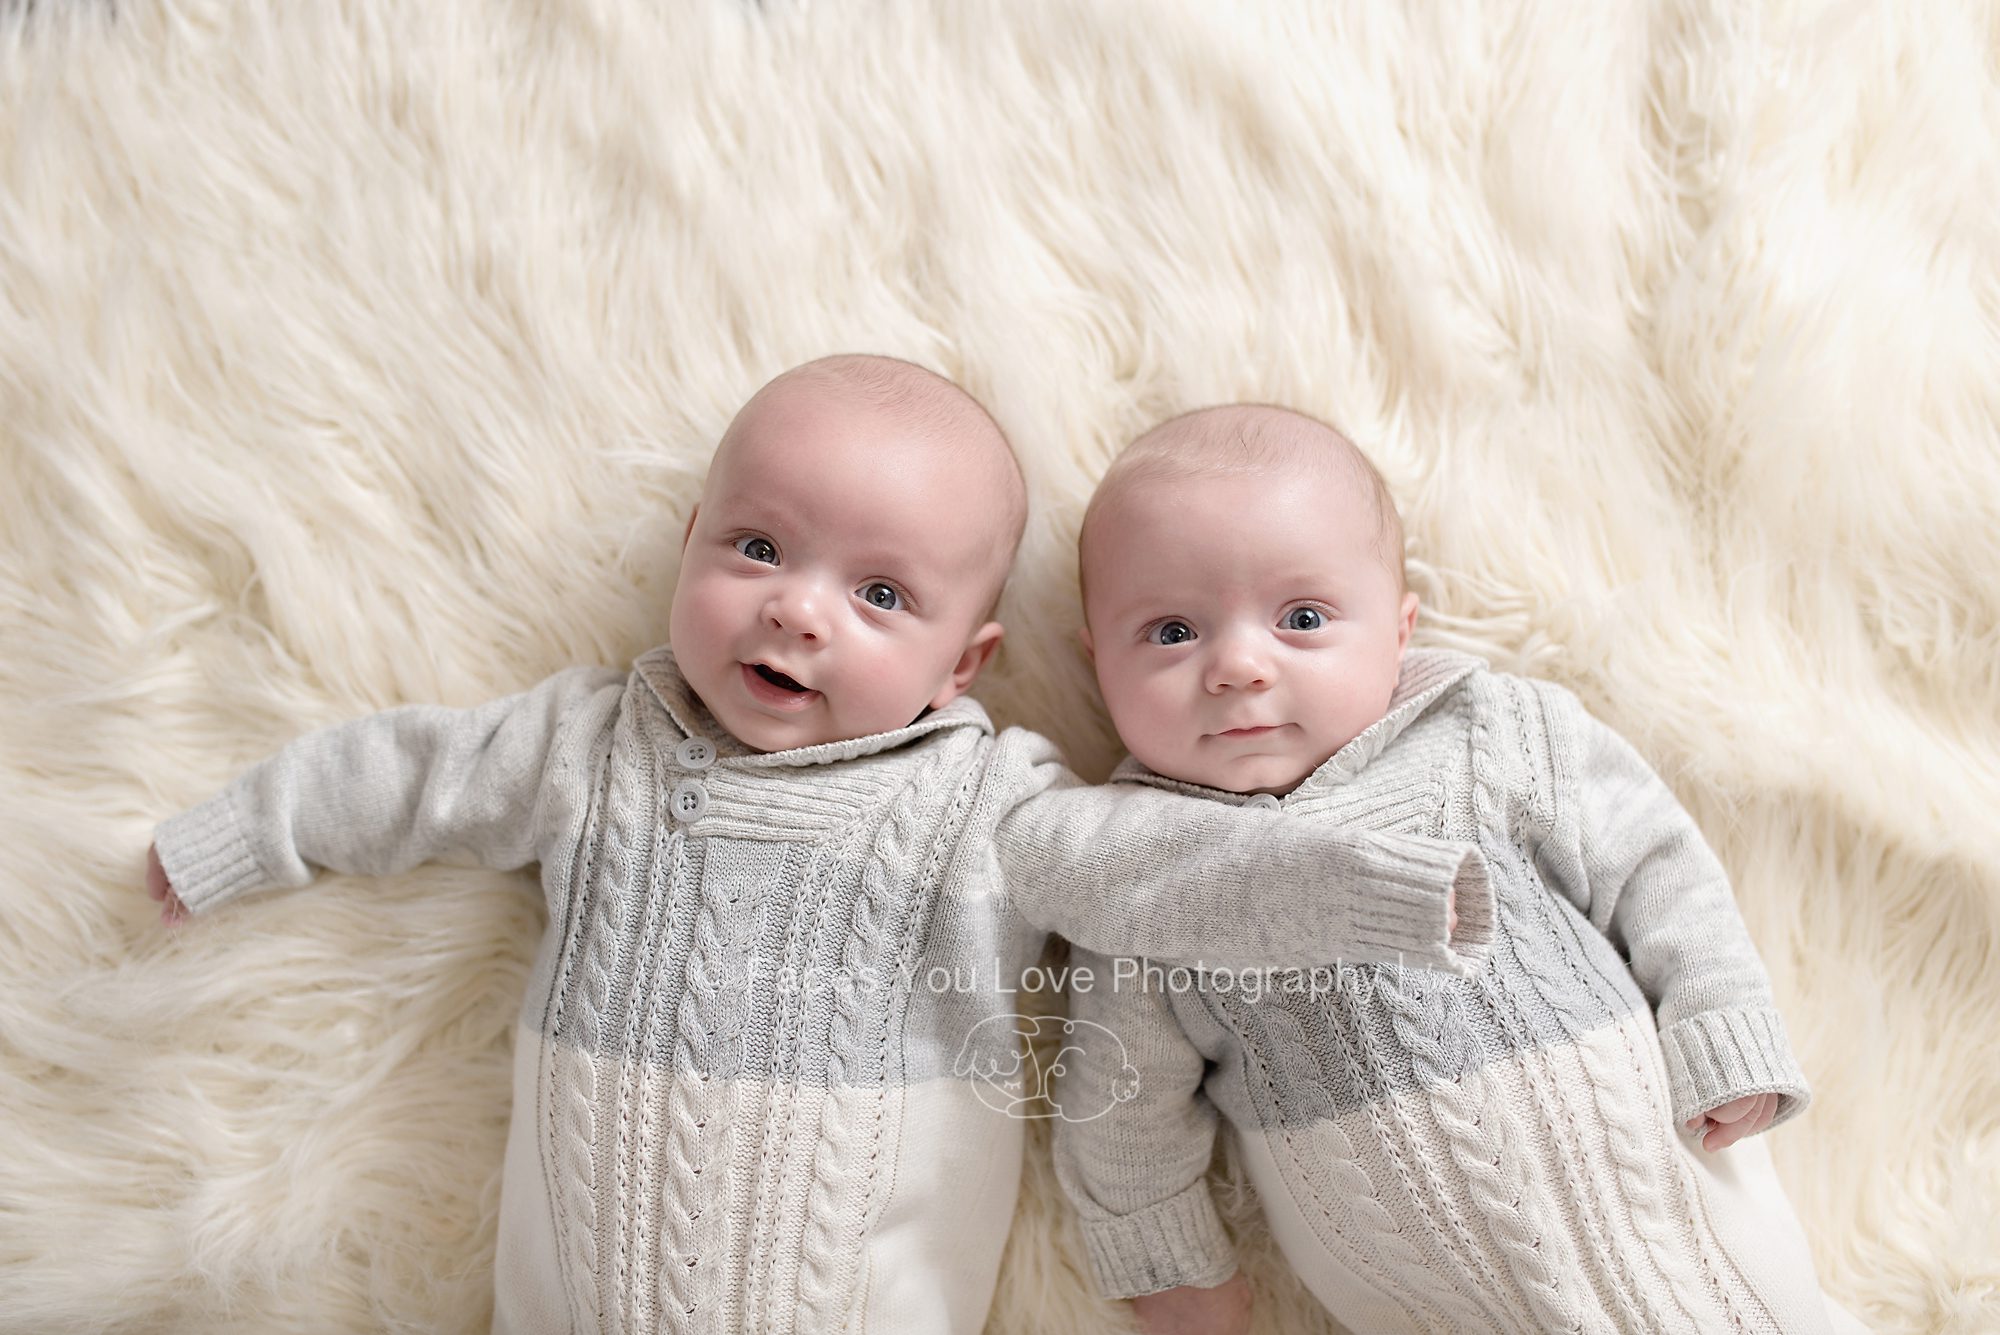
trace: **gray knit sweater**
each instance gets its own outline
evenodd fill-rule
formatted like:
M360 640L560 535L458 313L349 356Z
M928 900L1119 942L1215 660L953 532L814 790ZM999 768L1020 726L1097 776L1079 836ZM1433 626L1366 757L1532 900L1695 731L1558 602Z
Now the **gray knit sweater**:
M1477 967L1491 935L1484 860L1470 846L1357 832L1130 787L1081 786L1042 739L1015 729L996 735L977 704L961 700L893 733L779 753L751 753L721 731L660 648L628 673L579 668L477 709L409 706L305 736L156 832L162 862L183 900L199 914L247 890L305 884L319 868L384 876L452 852L504 869L538 862L550 921L520 1014L496 1276L496 1329L519 1331L975 1331L982 1324L1015 1200L1023 1124L1003 1112L1019 1092L1022 1050L1006 985L1034 960L1048 928L1103 950L1238 961L1401 957L1458 971ZM1457 886L1460 935L1445 942L1444 893Z
M1372 968L1236 976L1210 971L1183 989L1082 950L1072 962L1095 970L1094 987L1072 992L1072 1021L1115 1037L1066 1055L1059 1096L1065 1107L1105 1084L1136 1093L1104 1115L1070 1119L1058 1126L1057 1172L1081 1217L1097 1282L1109 1297L1221 1282L1236 1264L1205 1184L1218 1112L1238 1129L1246 1167L1298 1272L1355 1330L1777 1330L1752 1277L1717 1242L1676 1129L1685 1118L1746 1093L1779 1092L1778 1122L1799 1114L1809 1095L1724 873L1690 818L1635 752L1558 687L1493 673L1466 655L1411 650L1388 713L1283 799L1283 810L1333 825L1475 841L1491 864L1497 917L1493 953L1470 978ZM1206 796L1250 816L1245 797L1165 780L1129 760L1113 781Z

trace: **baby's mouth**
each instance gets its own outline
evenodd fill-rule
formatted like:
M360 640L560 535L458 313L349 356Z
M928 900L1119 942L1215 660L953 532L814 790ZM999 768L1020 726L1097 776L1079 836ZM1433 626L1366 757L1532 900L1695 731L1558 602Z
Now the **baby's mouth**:
M765 681L784 690L796 693L804 693L810 689L787 675L776 671L763 664L752 664L753 671Z
M1270 724L1247 724L1216 731L1208 736L1227 739L1244 739L1265 736L1278 731L1287 725L1280 723Z
M783 715L797 715L814 708L824 698L819 691L764 663L740 662L739 667L743 691L761 708Z

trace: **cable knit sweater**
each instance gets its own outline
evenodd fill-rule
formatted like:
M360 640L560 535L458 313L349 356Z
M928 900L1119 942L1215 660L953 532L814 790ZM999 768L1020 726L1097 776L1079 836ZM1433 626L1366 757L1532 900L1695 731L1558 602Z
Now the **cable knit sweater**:
M1467 845L1348 832L1271 813L1249 825L1221 807L1160 793L1079 785L1044 740L1015 729L996 735L977 704L961 700L895 732L781 753L751 753L719 729L661 647L623 673L579 668L477 709L410 706L305 736L156 832L161 859L182 900L198 914L248 890L305 884L318 868L386 875L453 851L502 869L538 861L550 920L520 1015L496 1277L496 1329L512 1331L977 1331L987 1309L1017 1190L1022 1124L1004 1114L1023 1060L1007 991L1052 927L1099 949L1215 959L1407 958L1458 970L1476 966L1491 933L1483 858ZM1446 942L1444 894L1456 885L1461 933Z
M1725 1246L1719 1216L1746 1201L1798 1234L1774 1177L1754 1189L1728 1177L1764 1152L1754 1141L1705 1156L1676 1132L1684 1118L1745 1094L1778 1092L1776 1125L1800 1113L1809 1099L1757 954L1741 923L1724 873L1690 818L1635 752L1558 687L1493 673L1466 655L1411 650L1387 715L1327 761L1281 802L1284 809L1332 824L1475 841L1490 861L1497 918L1492 954L1472 977L1371 968L1238 976L1208 971L1182 989L1173 977L1114 979L1118 965L1083 950L1071 962L1095 970L1094 987L1072 989L1072 1019L1105 1039L1066 1056L1059 1097L1065 1106L1107 1083L1130 1101L1058 1126L1057 1173L1080 1215L1097 1283L1111 1297L1222 1282L1236 1264L1205 1184L1219 1111L1237 1130L1244 1164L1290 1262L1339 1319L1355 1331L1818 1330L1824 1317L1803 1248ZM1169 781L1128 760L1112 778L1243 806L1256 799Z

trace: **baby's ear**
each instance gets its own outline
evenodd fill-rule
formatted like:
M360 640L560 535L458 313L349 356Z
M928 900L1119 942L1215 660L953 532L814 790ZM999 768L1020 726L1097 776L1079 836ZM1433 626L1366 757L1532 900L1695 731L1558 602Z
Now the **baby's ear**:
M1399 654L1407 647L1412 634L1419 610L1419 598L1414 592L1409 592L1404 595L1400 612L1399 637Z
M1004 627L996 621L985 623L974 632L944 685L930 703L930 708L939 708L966 692L978 674L992 659L1004 634Z

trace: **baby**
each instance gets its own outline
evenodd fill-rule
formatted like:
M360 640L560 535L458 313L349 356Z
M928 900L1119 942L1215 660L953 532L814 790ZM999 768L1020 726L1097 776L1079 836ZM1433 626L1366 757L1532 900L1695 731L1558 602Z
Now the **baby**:
M1058 1126L1057 1172L1080 1217L1096 1282L1108 1297L1135 1297L1149 1330L1241 1330L1249 1298L1205 1183L1219 1113L1230 1121L1274 1236L1308 1288L1352 1331L1820 1331L1832 1328L1803 1237L1756 1134L1801 1113L1810 1097L1724 873L1693 822L1637 754L1557 686L1493 673L1469 655L1409 648L1418 602L1404 584L1401 520L1379 474L1330 426L1281 408L1241 405L1194 412L1153 429L1117 459L1090 504L1080 538L1087 648L1113 721L1131 753L1113 783L1202 796L1247 817L1275 807L1326 824L1474 842L1489 858L1495 915L1492 954L1470 978L1376 968L1197 975L1182 990L1079 951L1096 985L1072 988L1072 1016L1115 1031L1138 1072L1136 1097L1098 1118ZM1103 1055L1085 1050L1062 1077L1085 1085L1108 1078Z
M758 392L725 431L685 538L667 645L645 653L628 672L579 667L480 708L404 707L300 738L158 832L149 878L170 919L264 887L305 885L318 868L385 876L452 852L507 870L538 861L549 919L520 1015L496 1273L496 1329L507 1331L977 1331L987 1310L1017 1191L1022 1125L989 1107L977 1077L1007 1071L1009 1054L974 1050L998 1034L1018 1065L1006 991L1054 928L1101 951L1280 962L1341 954L1470 969L1484 953L1491 913L1482 854L1465 844L1360 831L1138 789L1081 786L1036 735L995 729L965 693L1002 639L992 613L1024 524L1024 484L1003 434L977 402L947 381L894 359L844 356L788 371Z

